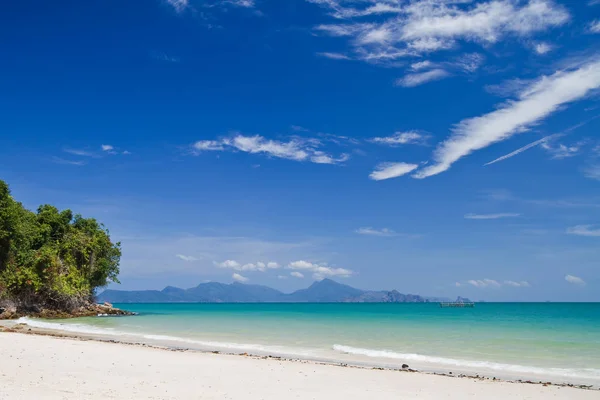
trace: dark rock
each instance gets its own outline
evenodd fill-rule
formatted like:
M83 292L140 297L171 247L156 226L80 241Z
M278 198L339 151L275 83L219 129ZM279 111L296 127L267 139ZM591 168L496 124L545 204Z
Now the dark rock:
M409 368L409 365L405 364L402 364L402 368L405 369Z

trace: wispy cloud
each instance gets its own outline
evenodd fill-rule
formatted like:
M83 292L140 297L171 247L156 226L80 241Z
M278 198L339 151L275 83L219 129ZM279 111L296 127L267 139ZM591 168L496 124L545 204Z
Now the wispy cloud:
M98 155L93 152L87 150L70 148L64 148L63 151L70 154L79 156L84 157L98 157Z
M197 261L199 259L197 258L192 256L188 256L180 254L177 254L176 257L184 261L189 262Z
M419 145L426 145L430 135L416 131L407 131L405 132L396 132L392 135L387 137L376 137L369 140L369 141L374 143L392 146L396 146L412 144Z
M541 144L541 147L549 153L553 159L562 159L571 157L575 156L579 154L583 145L587 142L583 141L580 141L574 144L568 146L563 144L559 143L555 145L548 141L546 141Z
M323 57L336 60L351 60L353 59L349 56L345 54L340 53L324 52L319 52L321 53L317 53L317 55Z
M304 275L302 273L295 271L293 272L291 272L290 275L297 278L304 278Z
M387 162L378 164L375 169L369 176L370 179L377 181L384 180L401 176L405 175L413 171L420 166L417 164L412 164L400 162L396 163L392 163Z
M177 57L171 56L163 52L155 51L154 51L150 53L150 56L156 60L165 62L170 63L180 63L181 59Z
M537 43L534 45L534 49L537 54L542 55L549 53L553 48L550 44L543 42L539 42L541 43Z
M459 287L463 287L469 285L479 288L500 288L503 286L508 286L518 288L524 288L532 286L529 282L525 281L520 281L506 280L502 282L497 280L486 278L487 279L474 280L476 279L469 280L465 282L456 282L455 286Z
M589 31L592 33L596 33L594 34L600 33L600 20L595 20L589 24Z
M339 164L346 161L351 157L347 154L342 154L338 156L334 156L318 149L322 145L321 141L301 138L297 137L292 138L288 141L281 141L269 139L259 135L247 136L240 134L235 134L234 136L215 140L203 140L196 142L192 145L192 153L197 154L208 151L239 151L252 154L264 154L268 156L296 161L307 161L319 164Z
M439 174L449 169L453 163L475 151L507 139L515 134L525 132L533 125L539 122L558 110L564 105L581 99L600 86L600 61L592 61L573 69L558 72L553 75L541 78L521 91L518 101L510 101L497 110L479 117L472 118L461 121L454 129L450 137L445 141L439 144L433 155L435 163L417 172L413 177L424 178Z
M287 268L294 270L307 271L313 273L313 278L317 280L321 280L327 277L349 277L353 275L353 271L347 269L330 267L323 263L322 264L318 264L302 260L301 260L290 263Z
M508 280L504 281L504 283L505 285L515 287L529 287L531 286L529 282L525 281L515 281Z
M474 214L470 213L470 214L463 215L465 219L480 220L488 220L506 218L511 218L518 217L521 215L517 213L505 213L483 214Z
M87 163L83 161L79 161L69 160L59 157L55 156L51 158L52 162L56 163L57 164L69 165L78 166L83 166Z
M593 164L585 167L582 170L585 177L590 178L588 179L600 180L600 164Z
M445 70L441 69L436 69L424 72L408 74L401 78L396 81L396 85L406 87L413 87L417 86L433 81L442 79L450 76L450 73Z
M567 228L566 233L572 235L584 236L591 237L600 237L600 227L596 228L592 225L578 225L571 227Z
M221 262L214 262L214 265L220 268L228 269L232 269L236 271L255 271L264 272L270 269L276 269L280 267L279 263L273 262L264 262L248 263L242 264L234 260L228 260Z
M386 237L396 236L397 234L396 232L390 229L386 228L376 229L377 228L367 227L363 227L356 230L355 229L355 233L363 235L379 236Z
M566 275L565 278L565 280L569 283L583 286L584 285L587 283L581 278L573 275Z
M412 57L441 50L458 47L461 42L472 42L486 46L502 41L509 37L530 37L537 32L541 32L566 24L570 18L568 11L551 0L533 0L517 2L510 0L497 0L482 2L417 0L409 2L378 0L306 0L328 9L332 17L339 20L335 23L316 26L317 31L328 35L347 38L356 59L372 63L391 62L404 57Z
M166 2L170 5L178 12L182 12L189 7L189 0L166 0Z
M237 273L233 273L232 276L233 280L237 282L243 283L249 281L249 278L243 276Z
M477 280L468 280L467 283L471 285L479 288L494 287L498 287L502 286L498 281L491 279L489 279L485 278L487 279Z

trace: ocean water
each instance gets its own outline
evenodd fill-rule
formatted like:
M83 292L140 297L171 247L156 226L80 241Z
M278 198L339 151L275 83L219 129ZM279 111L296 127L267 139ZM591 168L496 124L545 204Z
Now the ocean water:
M20 321L34 326L65 330L129 341L150 343L177 347L238 353L264 354L373 366L400 367L403 363L422 370L459 373L472 373L511 379L532 379L556 382L582 383L600 386L600 303L481 303L472 308L441 308L436 304L124 304L115 306L139 313L139 316L112 318L84 318L72 320L52 321L24 319Z

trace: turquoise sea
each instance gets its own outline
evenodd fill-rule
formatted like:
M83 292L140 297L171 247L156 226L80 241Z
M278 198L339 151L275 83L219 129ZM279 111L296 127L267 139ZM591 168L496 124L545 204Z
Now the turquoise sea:
M365 365L398 367L405 363L413 368L454 373L466 372L512 379L534 379L600 385L600 303L481 303L472 308L454 309L425 304L120 304L114 306L137 312L139 316L111 318L83 318L74 320L50 321L23 319L27 324L103 336L117 337L121 340L159 344L168 346L236 353L266 354Z

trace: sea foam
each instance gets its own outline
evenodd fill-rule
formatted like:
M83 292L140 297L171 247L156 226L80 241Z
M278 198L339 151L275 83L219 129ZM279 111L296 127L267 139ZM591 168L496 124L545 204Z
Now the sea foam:
M576 378L600 380L600 369L592 369L588 368L584 369L546 368L480 361L466 360L438 357L407 353L400 353L392 351L360 348L336 344L332 347L336 351L347 354L363 356L374 358L391 359L399 360L407 362L413 361L440 367L445 366L450 366L458 368L470 368L491 370L501 372L519 374L533 374L543 376L552 376L568 378Z
M208 341L182 337L167 335L136 333L115 330L108 328L101 328L83 324L70 324L56 323L23 317L16 322L33 327L52 330L103 336L116 336L121 338L125 341L130 340L143 340L164 343L166 342L176 344L192 346L205 350L212 350L217 349L241 351L250 351L262 354L283 355L302 357L315 357L316 355L311 351L307 349L291 348L280 346L269 346L258 344L232 343L226 342Z

